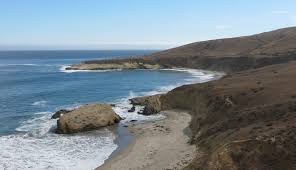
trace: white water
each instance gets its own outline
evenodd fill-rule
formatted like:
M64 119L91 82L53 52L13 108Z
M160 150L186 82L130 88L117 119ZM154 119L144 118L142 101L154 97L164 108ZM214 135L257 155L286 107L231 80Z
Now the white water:
M60 67L60 72L67 73L83 72L105 72L116 71L120 71L123 69L113 69L99 70L65 70L71 66L67 65L64 65Z
M37 106L42 107L46 106L47 102L48 101L42 100L41 101L37 101L31 104L34 106Z
M17 131L26 132L26 133L4 136L0 137L0 146L1 150L0 155L0 169L14 170L19 169L34 169L38 170L42 169L63 170L68 170L93 169L102 164L117 147L114 143L115 135L110 132L106 129L90 133L71 135L58 135L51 132L51 131L56 125L56 120L49 119L53 113L47 112L38 112L36 118L22 122L21 126L16 129Z

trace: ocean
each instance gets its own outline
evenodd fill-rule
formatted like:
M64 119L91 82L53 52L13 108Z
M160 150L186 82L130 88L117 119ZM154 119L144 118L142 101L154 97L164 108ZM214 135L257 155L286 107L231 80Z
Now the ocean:
M126 119L121 122L119 126L126 124L132 119L136 119L140 121L149 121L165 118L160 114L149 116L145 116L134 113L128 113L127 111L131 106L127 100L133 97L160 93L164 93L180 85L207 81L215 78L214 74L198 70L184 69L142 70L120 70L86 71L77 70L73 71L66 71L65 69L68 65L78 63L85 60L102 59L148 54L155 51L133 50L128 50L122 51L118 50L111 51L4 51L0 52L0 162L0 169L14 170L17 169L55 169L68 170L83 169L94 169L104 162L118 146L114 141L117 136L105 127L94 132L83 133L71 135L60 135L53 133L56 124L56 120L49 119L56 110L64 108L72 109L87 103L102 102L115 104L114 111Z

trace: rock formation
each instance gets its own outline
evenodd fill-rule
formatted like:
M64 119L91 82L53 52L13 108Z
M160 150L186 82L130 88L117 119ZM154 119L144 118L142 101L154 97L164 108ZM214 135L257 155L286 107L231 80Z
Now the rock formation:
M122 118L119 116L113 111L111 106L107 104L88 104L90 105L85 105L80 107L61 116L59 120L57 122L57 126L56 133L67 134L80 132L98 129L98 128L112 125L119 122Z
M136 109L134 105L133 107L128 110L128 112L135 112L135 108Z
M73 65L65 70L97 70L116 69L159 69L164 68L164 67L158 64L150 64L146 63L146 64L139 62L134 61L128 62L128 61L117 63L116 64L116 60L114 60L113 63L94 63L88 64L84 63Z
M158 94L156 95L142 97L138 97L130 99L131 104L136 105L138 105L145 106L142 112L139 112L139 114L148 115L150 115L158 113L161 111L161 106L160 97L163 95Z

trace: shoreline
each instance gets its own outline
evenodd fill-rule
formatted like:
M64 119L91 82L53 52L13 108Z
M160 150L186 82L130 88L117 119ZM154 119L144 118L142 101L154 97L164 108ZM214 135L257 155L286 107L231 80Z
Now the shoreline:
M103 164L95 170L120 169L122 170L127 169L181 169L188 165L195 156L195 145L188 144L190 137L190 130L188 127L192 117L185 111L175 110L160 112L167 117L164 119L155 121L129 125L128 130L133 136L133 138L128 145L121 146L117 148ZM119 129L125 127L118 127ZM122 140L119 137L118 140Z
M108 164L112 164L113 161L118 159L118 157L122 157L119 155L126 155L126 151L127 152L131 151L137 139L137 133L135 134L131 133L140 126L151 126L151 124L156 123L160 123L160 124L166 119L168 119L167 114L164 114L167 116L163 119L154 120L150 120L142 122L133 122L135 123L129 122L127 125L119 124L117 126L113 131L117 136L115 140L114 141L118 146L104 162L104 163L95 169L100 170L101 168L105 169L110 169L108 168L107 168ZM170 69L134 69L137 70L158 70L169 71L186 72L194 77L195 77L196 71L206 75L207 77L208 75L212 76L211 78L196 82L196 81L189 82L184 84L185 85L189 84L202 83L219 79L226 75L226 74L227 73L214 71L197 69L183 68L174 68ZM184 134L189 137L188 142L191 138L191 130L189 127L190 120L188 126L184 129L179 131L184 131ZM160 115L166 112L173 112L171 111L161 111ZM183 85L177 85L176 88L181 86ZM197 155L193 155L192 159ZM86 71L87 70L80 70L82 71ZM87 71L92 71L93 70L89 70ZM161 93L156 93L159 94L163 94ZM187 112L185 111L180 111L183 112ZM190 118L191 121L191 117L189 114ZM124 127L124 126L128 126L129 127Z
M107 167L122 155L128 155L128 153L132 151L132 149L136 142L138 134L136 133L131 133L136 129L139 127L147 127L145 126L151 127L152 124L156 123L160 123L160 124L167 119L168 119L167 115L164 119L150 120L142 122L137 121L135 122L130 122L127 124L120 124L116 125L115 129L113 129L113 133L116 134L116 138L114 141L118 146L109 156L104 162L104 163L95 169L100 170L103 168L103 170L107 169L111 169ZM226 75L226 74L227 73L214 71L197 69L183 68L175 68L171 69L155 69L155 70L185 72L192 75L194 79L196 75L195 71L196 71L205 75L203 76L209 76L210 74L211 78L200 80L198 82L191 80L191 82L184 83L183 85L199 83L203 83L205 82L217 80ZM187 126L183 129L180 129L180 131L184 131L184 134L188 137L188 141L187 142L191 139L191 130L189 126L190 121L189 121ZM166 112L173 112L171 111L161 111L160 115ZM194 153L191 159L192 159L196 156L196 152L192 152ZM134 69L137 70L152 70L154 69ZM175 88L182 86L181 84L178 84ZM75 70L78 71L87 71L87 70ZM178 161L174 161L174 163L178 163ZM189 164L190 161L185 161ZM171 168L176 170L176 167ZM187 112L185 111L178 111L181 112ZM162 94L160 92L156 94ZM143 96L144 97L148 95L149 96L148 94ZM187 113L190 117L191 121L191 116ZM183 169L184 167L180 168L178 169ZM129 127L124 127L124 126L128 126ZM93 70L89 70L88 71L92 71ZM166 93L170 91L170 90L166 92ZM177 167L179 166L181 165L177 165ZM129 168L127 167L127 169L131 169ZM164 168L162 169L166 169L168 168ZM170 121L170 118L169 120L166 121ZM201 76L200 74L199 77Z
M111 159L121 152L126 148L134 141L134 137L132 133L131 134L127 127L122 126L124 125L118 124L112 131L116 136L114 142L117 146L117 147L109 156L104 162L104 165L107 160Z

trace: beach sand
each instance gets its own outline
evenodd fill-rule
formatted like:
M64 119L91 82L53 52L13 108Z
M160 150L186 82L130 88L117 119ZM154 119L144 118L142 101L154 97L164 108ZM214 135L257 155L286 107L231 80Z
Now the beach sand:
M130 125L128 128L130 132L134 135L134 137L131 143L117 154L107 161L101 166L96 169L99 170L136 170L141 169L146 170L181 169L187 165L192 160L196 152L196 146L188 144L190 137L190 130L188 127L191 117L186 111L166 111L162 113L167 116L167 118L159 121Z

